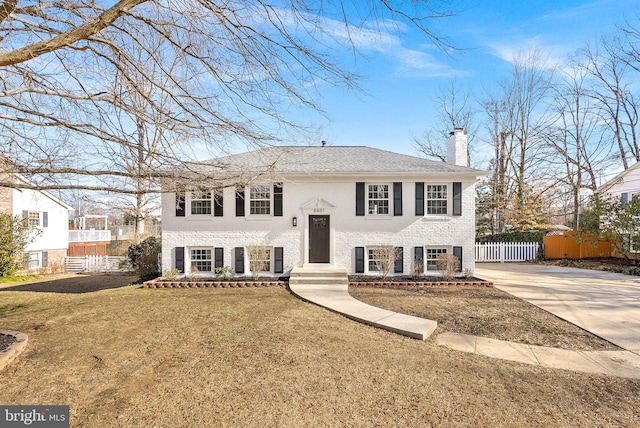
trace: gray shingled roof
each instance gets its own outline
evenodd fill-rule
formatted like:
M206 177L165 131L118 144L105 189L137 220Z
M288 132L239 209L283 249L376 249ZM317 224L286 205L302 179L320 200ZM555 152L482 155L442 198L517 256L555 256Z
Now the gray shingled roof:
M481 176L486 174L483 171L444 163L363 146L316 146L310 147L288 146L280 146L261 149L236 155L232 155L198 163L203 169L215 174L215 170L229 172L262 172L269 171L273 173L292 174L301 174L384 173L455 173Z

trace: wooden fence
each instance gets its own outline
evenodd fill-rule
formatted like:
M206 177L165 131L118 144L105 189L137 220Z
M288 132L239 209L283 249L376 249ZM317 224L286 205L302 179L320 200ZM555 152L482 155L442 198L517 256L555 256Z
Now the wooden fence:
M65 257L65 267L67 272L78 273L91 273L114 272L123 272L131 270L131 268L126 257L116 256L102 256L88 255L90 256L78 257Z
M546 259L561 259L565 258L576 259L600 257L611 257L612 253L612 245L610 241L605 239L600 239L583 234L577 236L575 232L566 232L562 235L545 236L543 239Z
M475 262L518 262L532 260L536 259L540 248L540 244L535 242L503 242L499 243L475 243Z

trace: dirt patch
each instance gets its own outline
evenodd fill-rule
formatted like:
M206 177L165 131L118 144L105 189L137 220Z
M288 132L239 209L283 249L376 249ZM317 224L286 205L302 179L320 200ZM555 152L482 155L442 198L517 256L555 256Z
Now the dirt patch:
M110 275L104 274L95 274L91 275L79 274L67 275L54 276L54 278L46 277L41 280L27 283L4 284L0 288L0 292L17 291L36 292L59 293L88 293L103 290L122 287L137 282L137 276L117 274Z
M422 342L370 327L295 298L283 288L185 289L140 290L131 286L84 293L3 292L0 298L0 325L29 334L30 342L25 351L0 373L0 404L70 404L71 426L106 427L156 426L161 427L190 426L296 427L301 426L439 426L543 427L554 426L637 426L640 415L640 381L531 366L453 351L434 344L433 340Z
M349 292L356 298L372 305L403 313L434 320L438 322L437 334L444 331L474 335L527 344L577 350L620 350L616 346L578 327L526 302L496 288L462 286L448 287L442 286L394 289L367 287L350 287Z

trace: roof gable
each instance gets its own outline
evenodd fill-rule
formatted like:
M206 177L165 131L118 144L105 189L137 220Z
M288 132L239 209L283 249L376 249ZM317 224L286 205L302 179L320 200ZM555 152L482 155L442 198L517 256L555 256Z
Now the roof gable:
M620 173L597 188L596 193L600 193L609 191L613 187L617 184L621 183L627 175L634 173L637 169L640 175L640 162L636 162L635 164Z

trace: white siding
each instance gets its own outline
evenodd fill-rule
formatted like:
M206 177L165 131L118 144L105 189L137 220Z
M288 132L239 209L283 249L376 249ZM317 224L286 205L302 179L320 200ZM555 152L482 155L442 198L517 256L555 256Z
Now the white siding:
M391 245L404 248L404 274L411 274L413 267L413 246L431 246L448 247L450 252L453 246L463 246L463 269L474 269L475 219L475 180L464 181L454 177L432 179L422 176L400 179L373 177L361 177L316 179L308 177L289 177L283 183L283 217L261 217L249 215L247 199L245 217L235 217L235 190L231 188L224 189L224 217L190 216L188 202L186 208L186 217L175 217L175 194L167 193L162 195L163 242L162 269L169 269L173 267L174 247L185 247L185 270L188 271L189 247L224 247L224 265L233 267L234 259L233 248L251 245L269 245L275 247L284 247L284 263L285 271L304 264L305 258L309 209L302 209L319 198L334 207L326 207L323 214L330 214L331 238L331 259L335 266L347 268L350 273L354 273L354 248L358 246ZM356 216L355 194L357 182L389 184L391 213L393 209L392 184L403 181L403 216ZM449 196L448 216L415 216L415 181L427 184L447 184ZM452 216L452 194L454 181L462 183L462 216ZM292 217L297 217L297 227L292 226Z
M24 189L13 189L13 215L18 216L22 216L22 211L36 211L41 213L47 212L48 222L48 227L42 227L42 213L40 218L41 226L38 228L41 232L34 242L27 246L27 251L33 251L66 250L68 247L68 228L69 212L67 208L45 194L36 190Z

